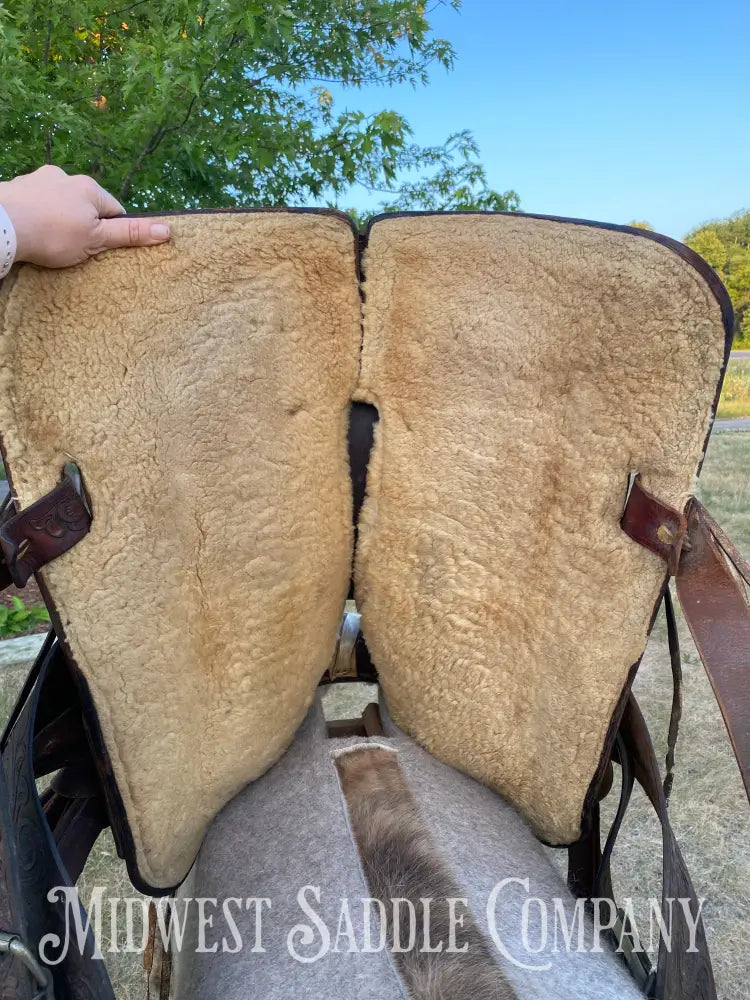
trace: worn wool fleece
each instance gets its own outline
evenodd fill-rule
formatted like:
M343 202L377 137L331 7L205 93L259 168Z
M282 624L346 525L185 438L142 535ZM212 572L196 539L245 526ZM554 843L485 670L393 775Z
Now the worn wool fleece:
M562 844L578 837L584 799L600 758L607 728L629 671L642 654L655 601L665 578L664 562L626 537L619 527L629 473L641 472L645 487L676 507L684 506L702 452L726 337L719 304L703 278L673 250L634 234L510 215L387 218L373 224L364 258L365 294L363 357L358 396L377 405L380 417L360 524L354 581L366 639L396 723L441 760L488 784L517 805L544 839Z
M266 771L292 739L332 653L351 567L351 497L346 448L347 411L357 372L361 328L353 232L346 220L333 215L265 212L171 217L172 242L156 249L111 253L62 273L22 266L3 288L0 299L0 426L16 492L23 508L54 486L70 456L80 464L95 513L90 537L43 570L72 652L90 687L135 842L140 877L157 888L176 884L185 874L215 813L249 780Z
M71 650L90 687L134 839L139 877L155 887L181 880L212 817L238 790L277 760L302 718L333 648L351 565L351 499L346 457L346 415L351 395L375 402L381 415L360 529L355 585L370 649L397 723L435 755L504 793L549 841L572 841L618 695L640 653L664 572L662 562L625 537L618 525L628 474L636 470L663 500L682 506L700 456L724 346L718 301L698 273L669 249L637 235L508 215L389 218L374 224L366 257L366 304L359 384L360 312L353 233L344 219L331 215L264 212L173 217L169 246L110 254L64 273L19 268L0 292L0 418L13 484L23 508L52 487L70 456L79 463L94 504L91 536L43 571Z

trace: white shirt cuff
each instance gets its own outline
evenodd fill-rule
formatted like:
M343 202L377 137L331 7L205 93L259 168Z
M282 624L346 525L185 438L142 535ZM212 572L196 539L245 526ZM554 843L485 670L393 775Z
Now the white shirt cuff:
M4 208L0 204L0 281L4 278L10 270L15 258L17 246L15 230L8 215Z

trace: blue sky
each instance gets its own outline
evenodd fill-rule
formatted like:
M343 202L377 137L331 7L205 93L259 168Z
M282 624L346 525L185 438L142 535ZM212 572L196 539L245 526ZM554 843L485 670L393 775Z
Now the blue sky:
M419 143L439 143L448 133L468 127L478 140L493 188L514 188L521 196L521 210L624 223L645 218L660 232L679 238L697 224L750 206L750 3L746 0L603 0L570 0L566 3L549 0L465 0L459 13L442 7L431 16L437 33L453 42L458 63L450 74L435 68L428 88L371 89L350 96L338 93L336 101L372 112L390 106L410 120Z

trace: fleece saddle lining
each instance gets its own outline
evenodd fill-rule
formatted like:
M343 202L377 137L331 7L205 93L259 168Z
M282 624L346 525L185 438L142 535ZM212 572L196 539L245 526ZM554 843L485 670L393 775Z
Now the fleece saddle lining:
M517 805L543 839L564 845L579 837L583 804L623 688L642 653L665 576L663 561L628 540L619 527L630 473L639 473L650 491L681 511L690 492L704 447L725 352L726 335L720 304L704 278L671 249L627 232L512 216L416 216L375 222L362 261L365 280L364 342L358 396L376 403L380 415L360 520L354 585L368 646L395 721L433 754L495 788Z
M279 759L304 716L333 649L352 566L351 500L346 449L347 414L358 370L360 315L352 228L338 217L317 214L253 213L172 218L173 242L155 254L117 252L58 274L23 266L3 294L2 398L0 424L14 489L23 508L53 485L71 455L81 467L94 512L91 532L81 544L43 570L69 648L88 684L134 841L139 881L156 888L174 885L184 876L214 815L241 787Z
M618 527L628 473L639 471L647 487L673 506L683 506L701 457L726 344L720 304L702 275L669 247L627 232L513 216L386 217L371 228L363 259L365 304L362 312L355 233L336 214L260 212L173 216L171 244L146 251L113 253L63 273L20 267L0 291L0 425L13 486L23 508L51 488L71 456L82 469L95 514L90 536L43 571L61 631L90 689L134 842L134 871L149 887L171 887L183 877L213 816L240 788L272 765L291 741L333 652L352 562L352 494L347 463L347 413L352 398L372 403L379 412L356 553L356 594L368 645L396 722L436 755L504 793L547 841L573 841L615 704L643 648L665 572L660 560L625 537ZM196 249L213 246L209 262Z

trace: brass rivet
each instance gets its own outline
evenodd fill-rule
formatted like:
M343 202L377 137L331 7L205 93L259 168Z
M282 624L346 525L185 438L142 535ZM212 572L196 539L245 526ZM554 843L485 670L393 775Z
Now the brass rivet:
M664 545L672 545L675 539L671 530L667 524L660 524L657 530L657 537Z

